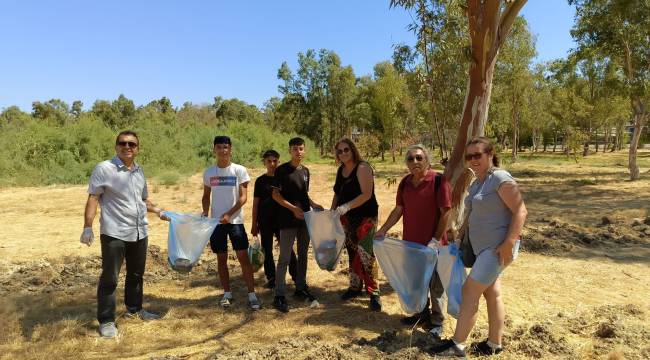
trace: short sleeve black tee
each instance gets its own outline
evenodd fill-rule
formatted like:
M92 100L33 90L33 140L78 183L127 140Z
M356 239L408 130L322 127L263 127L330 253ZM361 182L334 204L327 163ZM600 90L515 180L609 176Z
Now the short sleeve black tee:
M281 165L276 169L273 186L279 189L283 198L293 205L298 207L305 211L310 211L310 204L308 195L310 176L309 171L305 166L293 167L289 161ZM296 219L290 210L278 204L278 221L280 229L285 228L299 227L304 226L304 220Z
M277 217L276 217L279 205L272 199L272 186L275 178L266 174L263 174L256 179L254 187L254 197L259 199L257 218L256 220L259 226L267 226L275 224Z

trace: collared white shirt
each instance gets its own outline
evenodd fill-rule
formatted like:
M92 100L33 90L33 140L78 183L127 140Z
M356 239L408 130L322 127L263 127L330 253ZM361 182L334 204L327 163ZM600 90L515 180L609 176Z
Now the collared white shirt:
M132 171L125 165L118 156L114 156L111 160L107 160L100 163L94 169L89 182L88 193L99 196L99 201L101 210L100 221L100 233L126 241L134 242L144 238L148 235L147 227L148 223L146 215L147 211L145 201L148 196L147 186L142 168L135 162Z

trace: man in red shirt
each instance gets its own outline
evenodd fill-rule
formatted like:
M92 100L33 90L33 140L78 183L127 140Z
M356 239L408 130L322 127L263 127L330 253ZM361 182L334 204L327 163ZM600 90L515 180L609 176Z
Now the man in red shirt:
M383 237L390 228L403 216L403 239L427 246L431 241L439 241L443 245L447 244L446 231L449 211L451 207L451 192L449 183L444 176L431 169L428 153L423 145L413 145L406 151L406 164L410 173L403 178L399 185L396 198L396 204L385 223L376 233L375 237ZM442 325L444 318L442 304L442 295L444 290L437 272L434 272L430 285L431 311L428 305L421 313L402 319L403 324L414 325L419 319L419 324L434 336L439 338L442 332Z

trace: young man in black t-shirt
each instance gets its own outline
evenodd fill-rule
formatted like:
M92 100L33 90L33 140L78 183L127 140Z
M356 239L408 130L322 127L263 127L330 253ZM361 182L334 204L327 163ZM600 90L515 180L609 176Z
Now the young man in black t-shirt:
M264 262L264 271L267 281L264 287L271 289L275 288L275 263L273 255L273 236L279 239L279 228L277 222L277 214L279 206L272 197L272 186L276 169L278 165L280 156L276 150L267 150L262 156L262 160L267 172L256 179L254 189L254 197L252 213L252 227L251 232L253 236L261 235L261 243L265 253ZM289 266L289 272L295 283L297 262L295 253L292 248Z
M305 141L298 137L289 140L290 161L279 166L276 171L272 198L282 207L278 210L278 222L280 230L280 253L276 271L276 287L274 303L274 307L281 312L288 312L288 307L285 296L286 284L285 275L290 259L290 253L293 248L293 243L297 239L298 259L296 279L296 289L293 296L314 302L315 298L309 291L306 282L307 260L309 241L309 236L304 219L304 212L309 211L311 207L315 209L323 209L320 205L313 202L308 196L309 184L309 170L301 164L305 154Z

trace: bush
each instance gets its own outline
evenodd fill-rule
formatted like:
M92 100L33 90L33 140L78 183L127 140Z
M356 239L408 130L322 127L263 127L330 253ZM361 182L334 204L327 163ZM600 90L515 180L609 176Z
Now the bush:
M3 135L0 139L0 145L5 150L0 156L0 185L44 185L57 183L78 184L86 183L93 169L98 162L111 158L115 154L114 143L117 132L108 127L101 119L91 113L84 113L74 122L59 126L29 117L21 126L8 126L3 128ZM140 153L137 160L143 167L148 178L160 176L163 182L177 183L181 177L198 173L215 162L212 151L214 135L229 135L233 142L233 162L248 166L259 165L263 151L272 148L282 154L281 161L287 161L288 140L297 134L275 132L265 125L242 122L232 122L218 126L213 122L202 120L178 122L176 113L161 113L140 108L129 127L138 133L140 140ZM317 157L316 151L309 151L307 159ZM307 149L315 149L313 143L307 139Z

